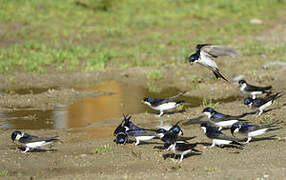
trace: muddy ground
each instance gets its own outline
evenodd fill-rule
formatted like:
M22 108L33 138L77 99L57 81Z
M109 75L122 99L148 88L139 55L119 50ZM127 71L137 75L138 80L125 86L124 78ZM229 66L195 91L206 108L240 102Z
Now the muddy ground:
M82 128L70 129L25 130L25 132L37 135L58 135L61 141L55 143L52 147L53 152L35 152L24 154L11 142L10 136L13 129L0 128L0 178L7 179L49 179L94 179L98 178L107 179L174 179L185 178L194 179L286 179L286 136L285 125L286 96L282 96L273 106L272 110L259 117L249 115L247 119L256 123L265 122L271 120L279 120L280 130L267 134L263 137L276 136L269 139L259 139L240 149L234 148L207 148L211 141L205 137L198 124L193 124L186 126L182 126L185 136L196 136L190 143L199 143L196 148L202 152L201 156L192 154L179 165L176 160L167 157L168 152L153 147L162 146L162 142L155 140L150 143L137 146L133 144L121 145L116 145L113 141L112 133L105 136L98 136L96 129L93 136L89 131L98 127L107 127L110 133L115 126L121 122L121 117L114 118L94 123ZM54 72L43 74L30 74L20 73L12 75L0 75L1 98L0 103L0 109L1 113L10 112L22 108L35 108L41 110L49 110L54 109L56 104L70 104L84 97L108 95L100 91L78 91L73 87L88 87L109 80L148 87L148 82L152 81L145 74L155 68L138 67L125 69L109 69L103 72L70 72L64 73ZM232 102L215 104L215 108L219 111L231 114L239 114L250 110L242 104L243 96L239 93L236 82L226 83L222 80L214 80L209 72L197 65L191 66L187 64L169 64L159 68L164 74L164 79L152 82L159 88L174 87L187 91L186 96L210 97L217 99L224 97L240 97ZM285 77L286 67L279 67L275 66L268 69L261 68L263 64L269 61L262 58L261 62L250 67L256 70L257 76L249 76L248 66L250 62L237 59L230 62L227 58L223 58L218 62L219 66L225 67L225 72L230 79L242 74L246 75L246 79L253 84L266 85L270 84L274 87L274 91L286 91L286 84ZM180 120L186 122L201 115L202 107L185 108L185 112L163 115L160 119L153 113L146 113L132 114L132 119L136 124L148 128L155 128L161 119L166 123L174 123ZM274 29L261 35L267 43L271 44L277 40ZM17 94L18 89L45 89L41 92L35 93ZM190 74L204 77L204 82L192 82L188 79ZM109 148L99 153L94 150L105 145ZM199 89L197 84L203 84ZM229 134L228 129L224 132Z

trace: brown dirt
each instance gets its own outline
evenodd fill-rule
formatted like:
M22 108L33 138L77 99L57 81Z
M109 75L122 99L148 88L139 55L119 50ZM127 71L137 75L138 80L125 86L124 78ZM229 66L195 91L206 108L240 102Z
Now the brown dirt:
M202 155L193 155L187 158L179 165L171 158L164 159L162 155L168 153L153 147L162 145L161 141L154 141L154 144L145 144L135 147L133 143L122 146L112 142L113 138L111 133L106 135L97 136L96 126L105 126L111 131L122 119L116 118L96 123L86 128L72 129L30 130L24 131L36 135L58 135L61 141L54 144L52 148L56 150L52 152L36 152L24 154L20 152L10 139L11 132L15 129L0 129L0 170L8 170L8 175L0 177L6 179L49 179L93 179L97 178L108 179L180 179L184 178L195 179L286 179L286 133L284 129L286 125L285 117L286 99L284 95L273 107L275 109L260 117L249 116L249 120L259 123L268 118L280 121L279 126L283 128L278 131L272 132L264 136L277 135L273 140L253 141L242 150L233 148L208 148L200 144L196 148L202 151ZM99 96L105 93L94 91L76 91L75 87L88 87L107 80L114 80L131 84L142 85L146 87L151 80L147 78L146 73L154 68L140 68L116 69L110 69L103 72L80 72L62 73L56 72L44 74L28 74L0 75L0 88L6 91L0 91L0 112L12 111L18 108L35 108L43 110L53 109L57 103L70 104L79 99L90 96ZM241 96L238 91L236 82L228 84L220 80L213 80L210 73L197 65L191 66L184 64L170 64L159 68L164 74L164 80L152 82L158 87L174 87L188 91L187 96L204 96L216 99L223 97ZM248 80L254 84L272 85L275 91L286 91L285 75L286 67L276 67L266 70L262 68L262 64L268 60L263 59L255 60L251 67L256 71L255 75L248 71L249 61L244 61L239 59L231 60L224 58L219 61L219 66L225 66L224 71L230 79L240 74L246 75ZM185 112L163 116L164 122L174 123L180 120L186 121L201 115L201 107L187 108ZM133 121L137 124L149 128L155 128L159 123L159 118L152 113L133 114ZM238 114L249 111L239 100L233 102L216 104L216 110L230 114ZM182 127L186 136L197 136L189 142L198 143L210 143L197 124ZM51 89L40 93L20 95L13 92L26 88L34 88ZM198 83L189 83L189 75L205 76L206 81L201 83L201 88L196 88ZM103 153L92 153L95 148L102 145L109 145L110 150ZM269 34L273 34L273 30Z

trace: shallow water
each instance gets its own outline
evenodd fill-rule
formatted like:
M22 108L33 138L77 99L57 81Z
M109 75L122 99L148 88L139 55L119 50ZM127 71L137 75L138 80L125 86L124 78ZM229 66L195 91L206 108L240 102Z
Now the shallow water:
M97 90L107 92L112 92L112 95L84 98L68 106L58 104L55 108L55 110L43 111L31 109L22 109L7 113L0 114L0 128L23 129L43 129L66 128L74 128L85 127L95 122L102 121L114 118L121 118L123 113L128 113L130 114L148 112L156 112L140 102L145 97L152 97L161 98L173 96L181 92L178 88L172 88L162 89L161 93L151 92L145 88L128 84L121 83L114 81L109 81L86 88L74 87L75 90L82 91ZM197 97L183 96L177 99L186 101L185 107L199 107L202 103L202 97ZM27 90L13 91L20 94L44 92L44 90L26 89ZM237 97L228 97L225 99L220 99L213 101L213 103L220 102L229 102L237 100Z

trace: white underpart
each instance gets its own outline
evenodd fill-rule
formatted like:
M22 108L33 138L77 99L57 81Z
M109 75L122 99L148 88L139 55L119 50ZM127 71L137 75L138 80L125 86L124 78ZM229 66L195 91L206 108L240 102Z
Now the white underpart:
M203 51L200 51L200 57L197 62L198 63L202 65L203 66L208 67L206 68L211 68L213 71L214 69L217 70L218 68L218 67L216 63L210 58L208 54Z
M146 104L151 108L155 110L159 110L160 112L159 117L163 115L163 111L166 110L167 110L177 107L178 105L180 105L175 102L170 102L162 104L158 106L154 106L156 107L152 106L149 102L143 102Z
M180 157L180 161L178 162L182 162L182 161L184 157L184 155L185 155L191 152L191 149L184 151L180 151L176 149L176 142L170 146L170 150L175 154L180 154L181 156Z
M235 133L239 132L239 128L237 128L234 130L234 134Z
M270 101L266 103L258 108L259 112L258 116L259 115L261 115L263 113L264 109L265 109L270 106L271 106L273 102L271 99Z
M141 142L139 141L147 141L152 139L156 136L137 136L139 137L135 137L136 141L135 145L137 145Z
M25 144L25 146L31 148L32 149L47 145L53 143L51 141L49 142L44 141L40 141L38 142L34 142Z
M217 139L213 139L211 147L214 147L216 145L220 146L221 145L226 145L231 143L233 141L225 140Z
M215 122L215 125L221 128L226 128L231 126L235 123L239 121L237 120L229 120L227 121Z
M18 141L19 141L19 139L23 137L23 134L17 134L15 139Z
M179 105L175 102L168 102L170 103L165 103L161 105L154 107L152 107L153 109L162 111L171 109L176 107Z
M206 132L206 127L201 127L201 128L204 132L205 134Z
M249 93L251 94L253 99L255 99L257 94L258 95L263 94L263 92L261 91L256 91Z
M204 113L210 120L211 116L211 113L209 112L204 112Z
M251 95L254 100L256 97L256 95L263 94L263 92L261 91L252 91L254 92L245 91L245 89L247 85L248 84L244 83L240 86L240 90L243 94L250 95Z
M38 141L40 142L35 142L24 144L26 147L25 151L22 152L25 153L29 151L31 149L33 149L47 145L53 143L50 141L51 142L42 141Z
M248 137L253 137L258 136L264 134L267 130L267 128L263 128L265 129L261 129L254 131L248 133Z

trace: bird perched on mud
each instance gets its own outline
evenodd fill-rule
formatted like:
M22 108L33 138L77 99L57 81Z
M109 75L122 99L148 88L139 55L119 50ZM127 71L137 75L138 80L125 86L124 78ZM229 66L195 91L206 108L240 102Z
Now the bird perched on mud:
M269 94L271 93L270 89L273 87L271 86L260 87L248 84L244 79L243 81L243 79L238 82L239 84L239 89L241 92L242 93L248 96L252 96L253 99L257 98L256 97L256 95L265 94Z
M185 141L180 141L177 139L178 137L177 135L171 132L170 132L166 134L165 135L163 139L164 143L164 147L167 151L171 151L175 155L179 154L180 156L179 164L180 163L181 163L185 155L186 155L192 152L192 151L199 152L201 152L193 148L197 147L196 146L196 144L191 144Z
M246 121L242 119L240 119L247 115L247 113L241 114L242 115L233 116L221 113L220 113L216 111L212 108L210 107L206 107L202 112L207 116L210 122L211 123L218 127L218 129L219 131L224 128L228 128L230 127L235 123L239 121Z
M118 144L125 144L130 139L132 139L136 141L135 145L137 145L141 142L139 141L146 141L151 140L155 138L157 138L157 131L155 130L142 128L137 126L132 122L130 121L131 117L132 116L128 115L123 114L124 118L120 125L115 129L114 134L116 137L114 141Z
M162 139L164 135L168 132L174 133L174 134L178 136L178 137L183 135L183 131L182 130L178 124L180 122L179 120L176 124L167 129L163 128L159 128L156 132L157 132L157 138L158 136L161 140Z
M279 122L278 120L270 123L257 125L256 125L247 124L247 123L238 122L232 125L231 130L232 135L234 135L234 133L239 133L247 137L248 137L246 143L248 143L251 141L252 137L258 136L270 131L281 129L278 127L273 127L273 125L278 123Z
M250 98L245 98L244 100L244 104L250 106L252 108L256 108L257 110L258 116L262 114L266 108L267 108L273 104L275 100L281 97L282 96L280 92L274 95L265 97L266 98L258 98L254 99Z
M24 153L25 153L33 149L36 149L43 146L53 143L53 142L58 140L57 136L47 137L43 137L33 136L23 132L19 131L13 131L11 137L12 141L15 142L15 141L21 145L25 146L25 150Z
M228 145L231 144L242 145L242 144L238 142L242 141L242 140L232 137L226 135L221 132L216 128L211 126L210 123L206 122L203 122L201 125L201 127L205 134L209 139L212 139L212 145L209 147L211 148L217 145L220 146Z
M161 99L157 98L153 98L149 97L144 98L142 102L145 104L146 104L151 108L155 110L161 111L160 112L159 117L161 117L163 115L164 111L172 109L178 106L184 102L185 101L179 101L175 102L176 99L182 96L186 92L181 92L183 93L180 93L175 96L167 98Z
M213 59L218 57L221 56L232 56L232 57L236 56L240 54L239 51L235 50L231 48L226 47L217 45L205 44L200 44L196 45L196 52L189 57L189 62L192 63L197 63L211 70L214 74L216 78L221 78L225 80L226 81L228 81L220 72L218 67L216 63Z

